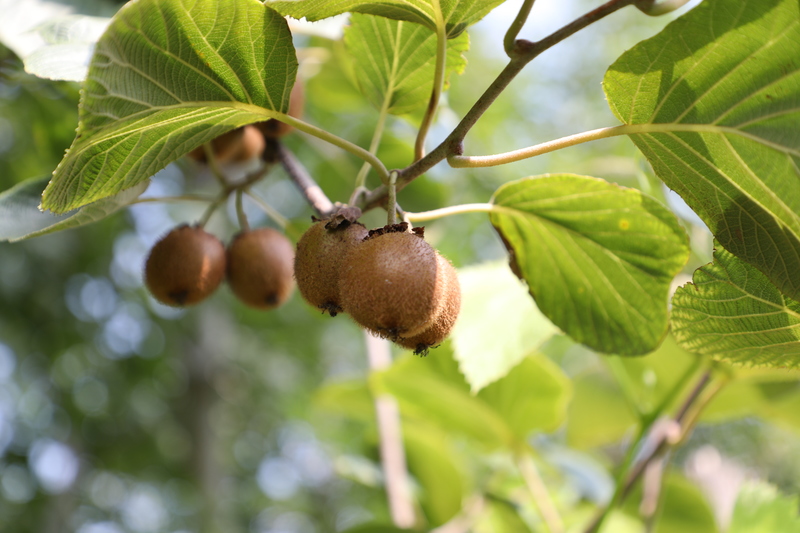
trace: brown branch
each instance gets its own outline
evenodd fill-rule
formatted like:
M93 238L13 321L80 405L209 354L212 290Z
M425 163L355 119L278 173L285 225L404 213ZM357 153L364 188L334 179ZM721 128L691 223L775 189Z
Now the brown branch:
M303 165L289 149L279 141L275 140L268 140L268 146L264 154L271 153L282 165L288 175L298 188L309 204L323 219L328 216L334 211L334 205L311 176Z

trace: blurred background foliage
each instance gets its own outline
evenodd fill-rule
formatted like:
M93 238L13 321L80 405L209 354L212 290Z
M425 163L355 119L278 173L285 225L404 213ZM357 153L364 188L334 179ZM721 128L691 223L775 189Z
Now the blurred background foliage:
M600 356L557 335L503 379L472 396L447 343L422 360L403 353L390 371L369 381L363 335L346 317L331 319L308 307L297 294L280 310L264 313L245 308L224 288L198 307L178 311L156 303L142 287L142 264L151 245L174 225L199 219L204 205L140 203L97 224L13 244L0 243L0 530L19 532L139 533L182 532L314 533L346 530L365 523L390 523L380 472L371 389L397 393L405 420L405 442L419 513L426 529L442 525L480 496L473 532L543 531L541 521L515 467L509 438L529 442L536 451L535 461L569 528L579 528L612 493L614 471L633 435L638 416L655 408L698 362L668 339L655 354L633 359ZM725 531L740 484L748 478L767 480L789 495L800 491L800 385L794 373L723 369L732 379L711 402L694 434L671 458L657 531ZM605 68L623 51L662 28L670 17L649 18L630 8L593 26L542 55L516 80L466 138L468 155L500 152L615 123L599 87ZM441 164L400 194L401 205L410 212L488 199L500 183L546 172L570 172L596 176L650 193L677 210L692 238L694 254L679 283L711 258L711 239L698 220L658 183L630 141L618 137L495 168L454 170ZM3 190L25 179L51 173L71 141L77 124L78 84L43 80L24 73L20 60L0 44L0 186ZM361 145L368 145L378 113L358 94L341 41L298 33L307 98L306 120ZM502 35L521 2L509 0L471 30L467 72L454 79L428 146L442 140L503 65ZM474 213L429 223L425 236L459 267L506 258L504 249L485 216ZM285 141L334 201L347 201L360 162L315 138L293 134ZM295 225L294 239L310 223L311 210L278 169L256 189ZM213 188L213 179L198 165L184 161L157 174L145 196L168 196ZM537 39L595 5L591 0L540 1L521 36ZM411 162L415 121L391 118L379 155L390 169ZM642 531L635 494L607 525L607 532ZM226 241L237 229L231 206L212 217L209 229ZM255 205L247 205L252 226L272 224ZM383 214L371 212L366 219L380 226Z

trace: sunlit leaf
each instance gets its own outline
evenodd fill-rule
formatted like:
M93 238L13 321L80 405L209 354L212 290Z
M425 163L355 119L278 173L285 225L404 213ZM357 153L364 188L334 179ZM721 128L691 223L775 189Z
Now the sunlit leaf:
M728 533L771 533L779 531L787 533L800 533L800 516L798 516L798 496L786 496L781 494L772 486L760 481L749 481L742 486L737 499Z
M529 296L523 283L516 278L505 263L491 263L458 270L462 294L462 309L452 335L455 359L473 391L477 391L503 376L527 355L532 353L559 330L543 316Z
M98 43L82 95L78 133L72 146L56 170L43 198L43 206L56 212L64 212L136 185L192 149L233 128L275 116L286 110L297 64L288 26L282 17L255 0L141 0L124 5Z
M461 33L465 28L481 19L504 0L441 0L437 2L430 0L341 0L334 2L327 0L268 0L267 5L281 13L296 18L304 18L314 21L347 12L370 14L397 20L408 21L422 24L433 30L436 30L436 5L440 5L442 15L449 37L454 37Z
M667 296L672 279L686 262L689 251L686 234L673 214L655 200L634 189L628 189L591 177L561 174L520 180L506 184L495 193L491 220L511 250L512 259L541 311L572 338L598 351L623 355L644 354L656 348L667 332Z
M727 250L762 270L785 294L800 300L800 185L800 137L797 133L800 120L800 6L796 0L763 0L748 2L733 0L707 0L653 38L638 44L619 58L608 70L603 84L613 112L626 124L639 126L630 137L652 164L657 175L695 210Z
M687 350L721 360L738 363L795 367L800 366L800 303L783 295L758 269L740 260L725 250L718 247L714 254L715 261L695 271L693 282L678 289L673 298L672 326L675 338Z
M524 440L532 430L552 431L558 428L565 420L572 389L570 380L559 367L541 354L525 358L504 377L481 390L478 396L502 416L505 421L520 439Z
M432 90L436 56L436 34L428 28L417 24L366 15L354 14L345 34L345 43L354 61L356 75L362 92L377 109L384 109L391 114L405 114L427 104ZM469 36L465 33L449 42L446 66L446 81L452 72L462 73L467 61L462 54L468 50Z
M41 201L41 195L49 180L49 176L25 181L0 194L0 240L16 241L58 231L77 227L100 220L128 205L145 191L150 182L145 181L116 195L103 199L68 213L59 215L41 211L38 207Z

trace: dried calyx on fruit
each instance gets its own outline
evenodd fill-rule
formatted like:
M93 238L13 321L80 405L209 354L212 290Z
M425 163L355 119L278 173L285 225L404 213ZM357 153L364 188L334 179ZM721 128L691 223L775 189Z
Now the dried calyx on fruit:
M308 303L334 316L342 311L339 293L339 278L343 258L352 247L362 242L369 232L357 219L361 213L357 208L345 208L340 210L330 218L318 220L305 232L298 243L295 258L295 275L300 293Z
M416 228L410 233L406 222L370 231L366 239L350 250L344 258L339 278L339 290L343 309L350 314L357 323L378 335L421 353L444 339L451 329L460 308L460 288L452 266L424 240L423 228Z
M225 251L221 242L214 236L206 232L200 227L184 225L174 229L154 245L145 264L145 284L153 296L163 303L173 306L183 306L196 304L210 295L219 285L225 275Z
M294 285L293 276L293 264L294 252L292 244L282 233L270 228L262 228L238 233L227 248L227 280L233 292L243 303L258 309L272 309L284 303L290 296Z

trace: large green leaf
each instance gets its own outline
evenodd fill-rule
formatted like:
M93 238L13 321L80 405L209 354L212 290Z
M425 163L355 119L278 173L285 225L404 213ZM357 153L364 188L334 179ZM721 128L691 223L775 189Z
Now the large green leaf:
M454 355L465 378L474 392L503 377L527 355L534 352L559 330L543 316L529 296L523 283L517 279L505 263L489 263L458 270L462 294L462 305L460 314L452 335Z
M655 200L639 192L589 177L562 174L520 180L503 185L493 197L492 222L503 237L512 254L512 260L520 276L524 278L540 310L552 321L574 339L602 352L630 355L644 354L656 348L667 331L667 296L671 281L688 259L689 249L686 234L673 214Z
M552 431L558 428L565 420L572 391L570 380L559 367L541 354L525 358L504 377L480 391L477 396L499 413L522 442L533 430Z
M613 112L627 125L637 125L630 137L650 161L657 175L695 210L727 250L759 268L786 294L800 300L800 185L800 6L796 0L707 0L653 38L639 44L620 57L608 70L603 84Z
M448 36L454 37L461 33L465 28L481 19L504 0L341 0L334 1L325 0L267 0L267 5L284 15L299 19L304 17L311 22L346 12L354 12L375 15L392 19L420 23L435 31L437 16L437 7L440 7L442 19L446 25Z
M424 105L429 101L433 83L436 58L436 34L429 28L415 24L367 15L355 14L351 18L351 23L345 34L345 43L355 63L355 72L360 88L369 101L378 109L386 108L387 112L394 114L406 114ZM452 72L462 73L467 61L462 54L469 49L469 36L465 33L447 43L446 80Z
M192 149L235 127L277 116L286 109L297 66L297 62L288 27L282 16L255 0L140 0L128 4L121 9L98 43L82 95L79 126L75 141L58 167L43 197L43 207L58 212L64 212L136 185Z
M38 209L42 193L49 181L49 177L35 178L22 182L0 194L0 240L16 241L53 232L77 227L97 221L128 205L140 195L149 186L149 181L143 181L134 187L112 196L98 201L63 215L55 215Z
M773 533L779 531L783 533L800 533L800 516L798 516L798 500L797 495L791 496L782 495L772 486L760 481L748 481L742 487L739 492L731 521L731 526L727 533Z
M800 366L800 303L785 296L756 268L738 259L730 253L718 247L714 253L714 261L696 271L692 282L678 289L673 298L672 328L676 339L686 350L731 362L795 367Z

